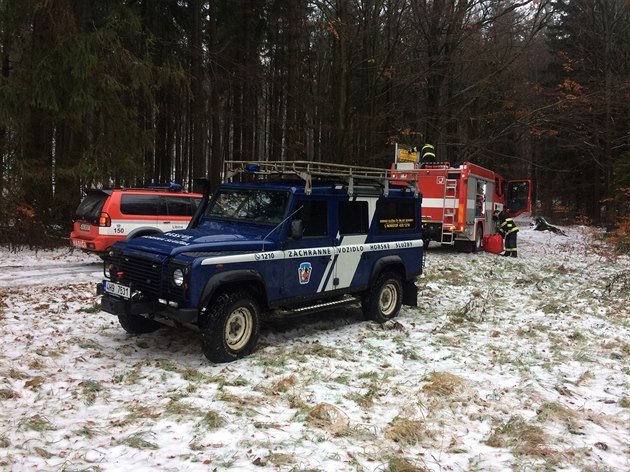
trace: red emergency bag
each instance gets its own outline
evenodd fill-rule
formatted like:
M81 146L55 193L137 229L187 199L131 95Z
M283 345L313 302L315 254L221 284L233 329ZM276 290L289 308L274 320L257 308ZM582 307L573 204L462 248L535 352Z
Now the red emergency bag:
M495 254L499 254L503 252L503 239L500 234L495 234L493 235L485 234L482 241L484 249L487 252Z

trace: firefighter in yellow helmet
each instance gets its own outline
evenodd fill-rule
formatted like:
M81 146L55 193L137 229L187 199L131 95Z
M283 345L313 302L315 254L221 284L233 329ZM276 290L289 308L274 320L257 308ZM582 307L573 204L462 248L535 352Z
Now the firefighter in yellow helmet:
M417 147L413 147L410 151L411 153L419 152L421 157L420 161L421 163L430 162L435 162L436 160L435 147L430 144L424 144L421 148Z
M503 256L510 257L518 257L517 248L517 234L519 230L512 218L508 216L506 210L496 210L494 213L499 223L498 231L504 239L505 253L504 251Z

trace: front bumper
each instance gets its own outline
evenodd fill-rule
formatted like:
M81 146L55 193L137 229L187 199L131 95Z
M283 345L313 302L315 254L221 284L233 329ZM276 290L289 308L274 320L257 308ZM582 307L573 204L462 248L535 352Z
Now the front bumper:
M150 318L157 317L161 317L182 323L196 323L198 318L198 310L193 308L175 308L161 303L157 301L138 301L131 299L128 300L105 293L102 283L97 283L97 294L102 295L101 304L101 310L117 316L122 315L149 315Z

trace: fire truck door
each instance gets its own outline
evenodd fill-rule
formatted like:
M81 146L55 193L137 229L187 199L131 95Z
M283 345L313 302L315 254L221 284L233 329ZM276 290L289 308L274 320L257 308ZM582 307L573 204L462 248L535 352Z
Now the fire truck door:
M507 189L506 202L507 212L509 216L514 217L526 212L531 212L531 180L515 180L507 182Z
M486 214L486 208L487 190L488 182L478 179L475 186L476 192L474 198L475 218L485 218Z

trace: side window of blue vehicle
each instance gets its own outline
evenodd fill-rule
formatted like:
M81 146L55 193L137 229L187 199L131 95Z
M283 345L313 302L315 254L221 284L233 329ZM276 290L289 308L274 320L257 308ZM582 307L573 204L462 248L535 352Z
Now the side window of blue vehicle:
M348 235L367 234L369 229L368 204L366 201L348 201L339 203L339 231L341 236Z
M379 232L386 232L404 230L410 230L416 228L416 206L414 201L410 200L406 201L400 200L382 200L377 203L376 211L377 213L377 220Z
M294 220L302 219L304 226L304 230L303 237L322 237L328 235L328 202L319 200L298 200L296 207L298 209L294 214L292 218Z

